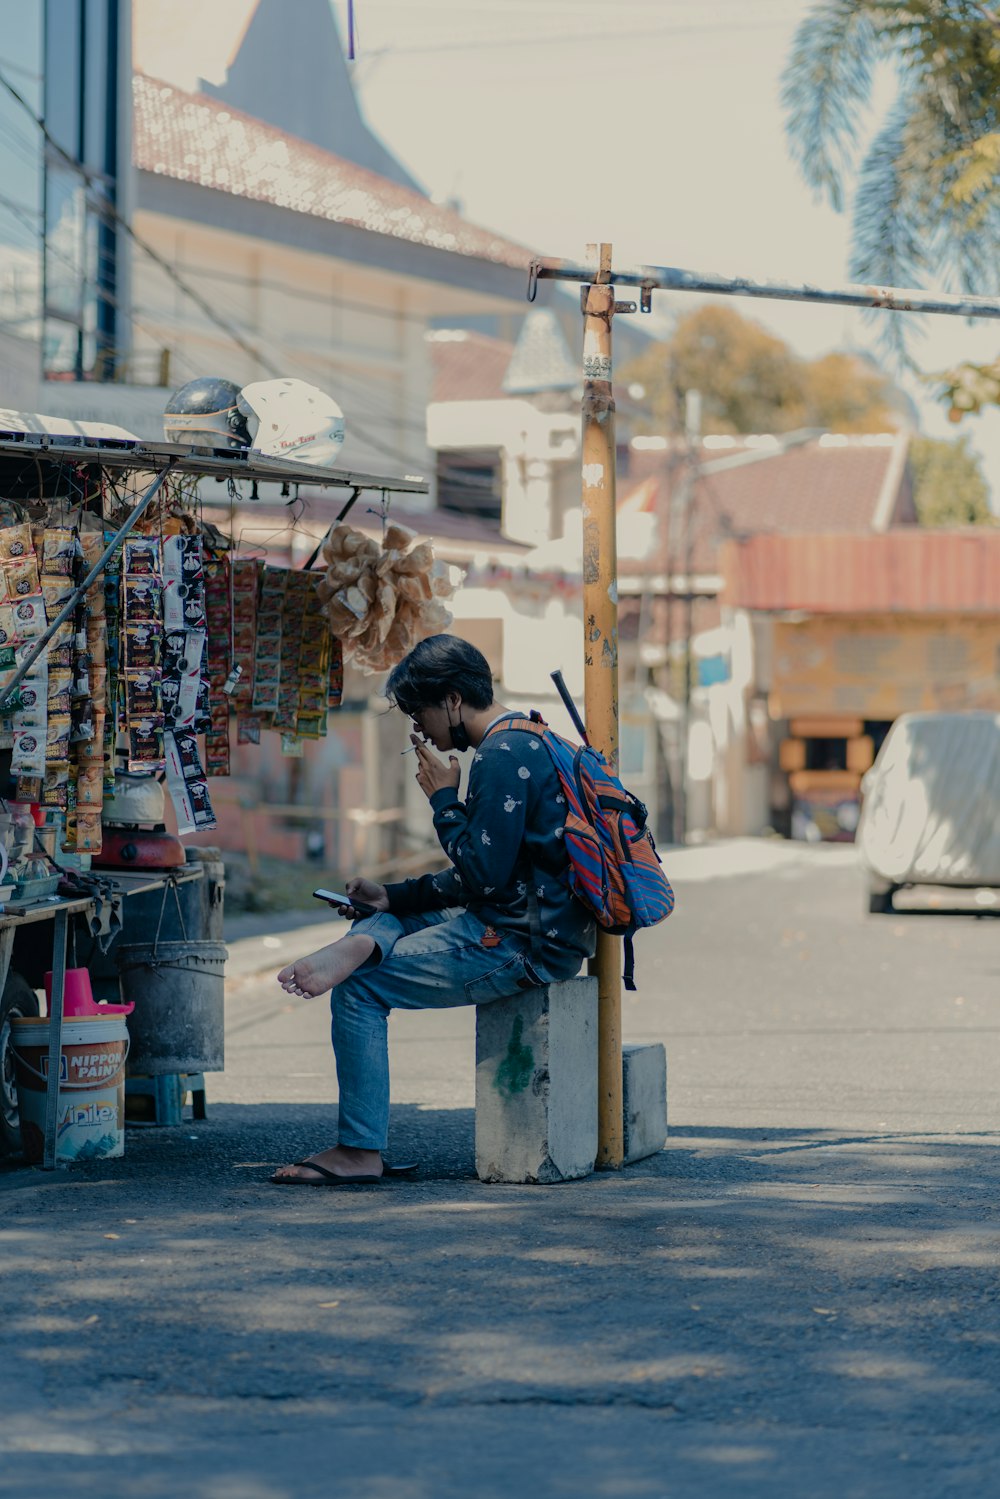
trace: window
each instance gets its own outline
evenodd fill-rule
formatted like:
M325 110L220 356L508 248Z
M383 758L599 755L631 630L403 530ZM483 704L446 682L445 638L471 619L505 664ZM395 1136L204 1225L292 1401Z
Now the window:
M43 369L46 379L115 380L122 360L128 318L120 312L119 235L114 216L119 195L118 173L129 165L120 161L119 74L131 61L122 55L120 6L129 0L46 0L44 36L44 119L54 145L46 147L44 168Z
M499 451L494 449L439 450L437 457L437 482L438 504L441 509L499 524L502 514L501 464Z

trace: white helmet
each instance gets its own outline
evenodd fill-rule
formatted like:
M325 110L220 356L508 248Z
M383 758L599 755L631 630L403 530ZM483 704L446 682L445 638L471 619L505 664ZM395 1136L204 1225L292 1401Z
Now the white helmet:
M246 420L253 450L263 455L319 466L330 466L344 441L345 427L342 410L332 398L308 383L291 377L248 384L239 393L238 405Z

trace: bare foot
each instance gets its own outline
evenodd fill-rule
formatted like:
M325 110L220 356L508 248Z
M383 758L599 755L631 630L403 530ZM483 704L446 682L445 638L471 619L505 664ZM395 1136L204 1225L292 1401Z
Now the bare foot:
M380 1177L384 1171L380 1152L340 1146L336 1146L316 1153L307 1159L313 1162L338 1176L363 1176ZM276 1181L301 1180L307 1181L321 1179L320 1172L310 1170L308 1162L278 1168L272 1179Z
M283 968L277 976L277 981L287 992L300 997L317 997L341 983L363 963L375 948L374 940L366 934L358 933L349 935Z

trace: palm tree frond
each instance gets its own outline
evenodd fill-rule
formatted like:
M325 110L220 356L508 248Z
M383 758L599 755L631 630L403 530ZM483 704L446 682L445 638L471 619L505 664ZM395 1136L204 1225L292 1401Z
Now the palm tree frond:
M921 178L914 176L911 147L912 101L908 95L898 100L888 119L872 143L861 166L853 208L852 236L853 248L849 273L853 281L884 286L918 287L934 259L926 231L926 218L918 187ZM909 313L879 317L880 339L903 365L912 365L908 345L921 328Z
M859 115L870 98L873 66L884 50L864 0L820 0L797 27L789 60L782 74L782 102L785 112L785 128L792 154L814 192L827 199L838 212L843 208L843 177L854 164L858 142Z

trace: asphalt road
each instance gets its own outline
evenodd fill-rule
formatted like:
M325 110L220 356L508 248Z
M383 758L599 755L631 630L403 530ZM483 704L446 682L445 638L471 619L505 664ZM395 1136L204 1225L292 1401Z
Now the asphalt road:
M465 1011L393 1018L393 1156L419 1155L421 1180L343 1193L269 1187L268 1171L334 1138L335 1094L323 1001L292 1004L257 967L305 951L325 929L247 936L233 948L226 1075L209 1078L209 1120L176 1130L130 1130L126 1158L55 1175L0 1169L0 1492L26 1499L52 1495L212 1499L460 1499L530 1494L546 1499L854 1499L991 1494L1000 1490L1000 1229L999 908L933 909L869 919L850 850L742 844L675 855L678 912L638 945L640 993L625 1000L625 1039L667 1041L671 1129L667 1150L630 1169L558 1188L484 1187L473 1178L473 1016Z

